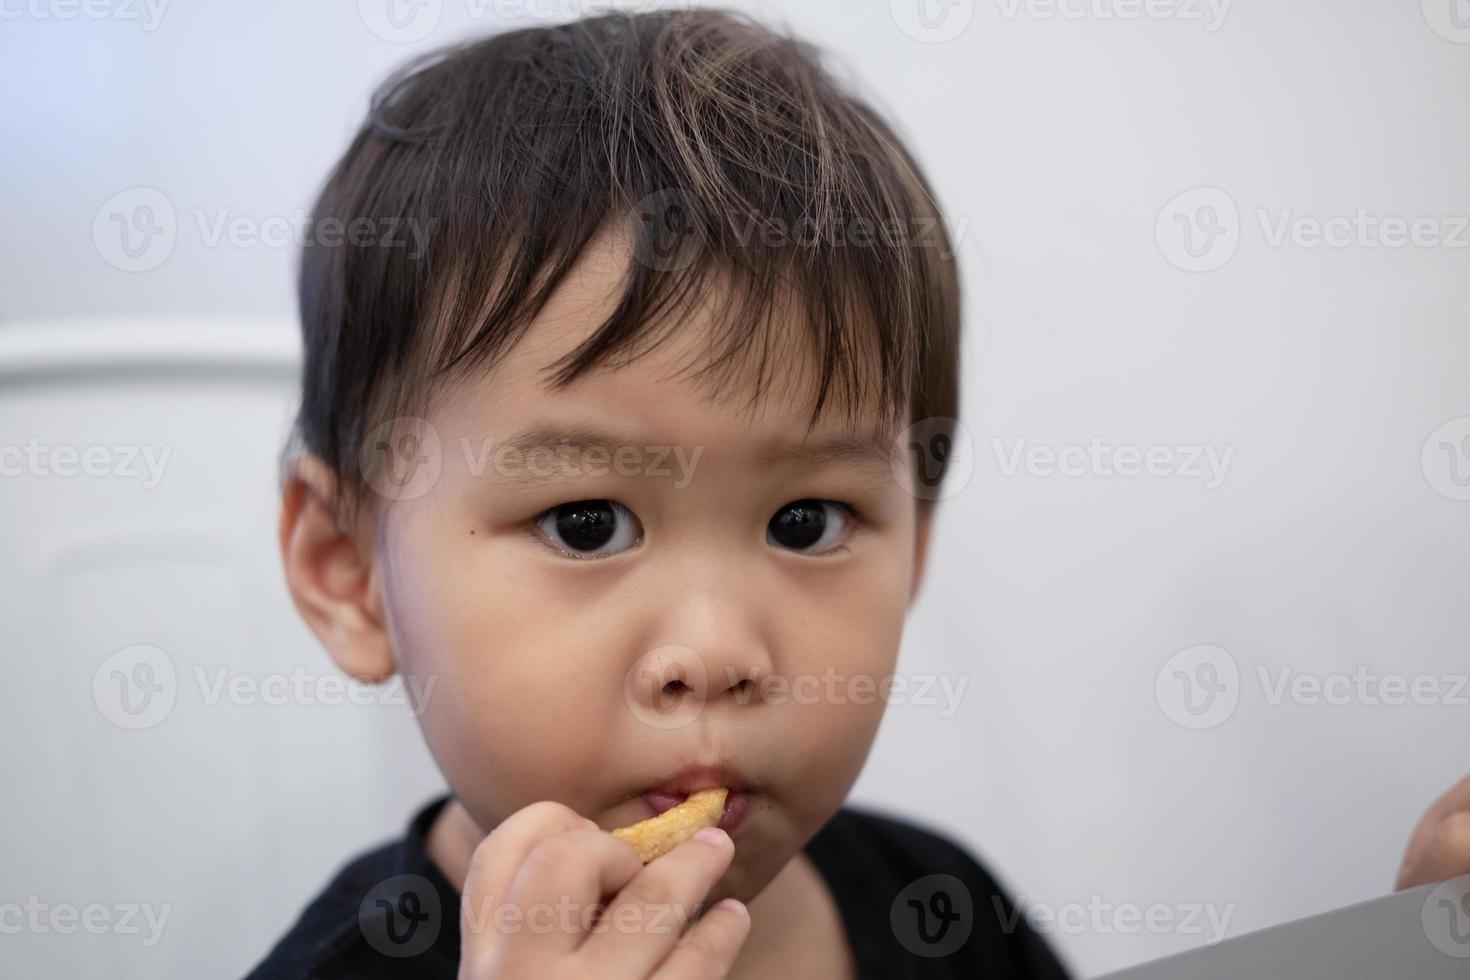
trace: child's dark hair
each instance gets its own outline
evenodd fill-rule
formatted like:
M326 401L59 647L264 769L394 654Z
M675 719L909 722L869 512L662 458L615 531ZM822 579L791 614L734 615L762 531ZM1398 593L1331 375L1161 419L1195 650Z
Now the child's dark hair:
M787 355L778 345L805 337L820 369L811 425L836 404L853 413L872 405L890 422L957 418L958 286L952 246L925 178L884 121L836 83L812 47L729 11L703 9L603 16L504 33L447 49L408 65L378 89L364 123L319 195L312 221L360 231L338 246L303 249L299 289L305 353L302 399L294 433L300 448L323 458L338 475L337 507L351 521L365 492L358 447L375 424L418 414L436 390L472 370L489 370L510 349L590 240L609 222L625 222L633 253L614 312L584 344L548 368L553 385L564 385L616 354L633 355L659 324L673 323L717 277L732 287L701 374L723 384L749 356L757 356L756 399ZM802 305L796 318L776 316L783 295Z

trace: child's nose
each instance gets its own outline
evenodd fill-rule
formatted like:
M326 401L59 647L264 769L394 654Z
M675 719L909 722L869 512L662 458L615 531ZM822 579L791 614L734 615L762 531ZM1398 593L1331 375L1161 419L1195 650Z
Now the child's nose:
M769 661L762 648L729 645L707 645L700 649L676 642L655 647L637 659L625 675L624 696L635 717L649 726L660 729L677 729L689 724L706 711L741 711L760 702L759 683L769 672Z
M710 560L711 551L702 544L681 549L677 562L665 562L658 570L659 580L643 582L646 597L641 624L647 628L646 644L628 671L625 693L636 714L671 728L687 723L707 708L736 709L759 702L759 684L775 670L773 640L776 634L773 614L781 608L779 595L770 594L757 569L744 566L738 556L722 550L719 560Z

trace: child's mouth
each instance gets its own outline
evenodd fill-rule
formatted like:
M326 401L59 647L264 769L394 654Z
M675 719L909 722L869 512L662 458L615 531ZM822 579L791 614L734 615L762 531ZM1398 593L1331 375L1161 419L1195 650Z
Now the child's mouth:
M717 826L733 836L743 824L748 808L748 794L743 791L731 789L726 798L724 812ZM673 793L660 790L654 790L643 794L643 799L656 815L682 803L690 795L686 793Z

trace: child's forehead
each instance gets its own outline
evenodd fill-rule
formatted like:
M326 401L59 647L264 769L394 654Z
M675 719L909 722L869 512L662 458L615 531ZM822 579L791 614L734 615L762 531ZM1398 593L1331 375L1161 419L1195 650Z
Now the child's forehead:
M737 288L728 276L716 273L699 279L686 304L662 319L630 353L603 361L562 388L551 381L557 365L594 335L614 309L634 257L628 237L613 226L593 239L513 346L489 370L472 372L445 391L439 409L462 425L494 430L494 436L536 442L560 429L567 436L620 432L677 441L680 434L717 438L729 446L744 443L765 448L795 439L813 444L889 442L899 420L884 417L875 399L862 403L832 395L819 418L813 413L821 365L802 323L800 297L790 292L775 298L770 319L748 343L765 346L765 356L742 357L726 372L709 371L716 337Z
M534 343L537 326L533 324L525 348L511 351L493 370L468 378L447 392L440 409L451 424L513 450L532 451L560 444L614 448L620 445L688 445L716 443L728 451L747 450L753 458L776 460L799 446L822 447L829 453L877 454L891 443L897 425L873 408L844 412L836 405L814 421L811 371L785 362L779 375L760 384L749 369L717 391L688 368L699 365L699 323L684 323L661 344L623 363L601 364L563 388L548 382L546 367L576 345L574 339L561 346L545 341ZM548 325L547 336L558 336L558 330Z

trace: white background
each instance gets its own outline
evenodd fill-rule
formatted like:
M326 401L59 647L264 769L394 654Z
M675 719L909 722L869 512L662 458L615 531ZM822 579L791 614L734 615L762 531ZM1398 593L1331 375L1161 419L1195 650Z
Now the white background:
M1281 672L1430 678L1445 693L1468 668L1470 510L1468 421L1430 440L1441 424L1470 416L1470 231L1434 245L1272 243L1282 218L1430 218L1443 239L1470 210L1470 28L1457 32L1447 2L1140 3L1062 4L932 0L927 28L912 0L801 0L776 15L827 49L899 128L931 175L959 242L967 293L963 388L974 475L942 506L929 578L905 634L901 668L968 679L957 714L919 705L892 706L854 798L927 822L966 843L1028 903L1056 909L1163 905L1173 925L1149 930L1089 913L1049 932L1078 973L1091 974L1197 945L1212 937L1207 906L1236 934L1387 892L1409 830L1432 798L1470 769L1464 690L1458 704L1315 703L1270 697ZM32 474L0 480L7 562L0 634L19 679L0 694L6 806L0 810L0 903L148 903L172 908L162 940L147 948L131 935L0 934L0 958L19 975L201 976L243 974L347 855L394 833L440 783L401 707L206 706L194 690L161 725L126 733L98 715L89 685L108 654L138 642L168 649L182 677L200 663L251 674L330 667L285 597L274 546L273 455L292 407L289 371L241 382L0 387L0 443L172 443L174 477L153 493ZM430 0L406 44L381 38L382 3L169 3L153 26L146 8L114 2L100 18L45 0L0 2L0 162L6 234L0 235L0 318L128 315L205 330L242 313L291 329L295 249L208 240L219 219L277 220L307 208L383 74L419 49L577 10L576 5ZM1218 487L1198 475L1068 475L1008 461L1018 442L1057 451L1096 440L1108 447L1209 447L1232 455ZM176 213L176 241L154 269L123 272L106 238L108 200L142 186L161 192ZM1174 692L1173 654L1209 643L1238 670L1231 715L1195 731ZM114 534L113 557L56 580L58 541ZM1228 233L1192 272L1174 211L1199 227L1211 202Z

